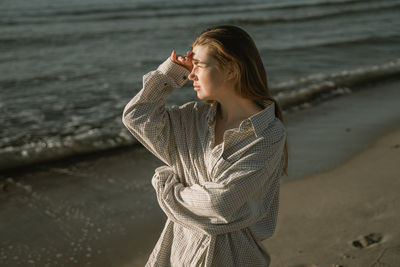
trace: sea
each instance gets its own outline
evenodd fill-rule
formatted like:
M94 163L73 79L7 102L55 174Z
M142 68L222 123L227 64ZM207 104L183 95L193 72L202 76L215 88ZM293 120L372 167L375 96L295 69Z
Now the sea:
M229 24L240 26L252 36L259 50L266 68L271 89L274 95L296 97L295 92L307 86L330 83L334 89L350 80L362 83L373 77L377 79L400 74L400 0L235 0L163 0L111 0L38 0L34 1L14 0L1 0L0 8L0 170L43 161L130 145L136 142L121 123L122 109L142 87L142 76L148 72L155 69L175 50L181 55L188 51L194 38L203 30L214 25ZM182 88L174 90L166 106L178 105L197 100L193 86L189 83Z

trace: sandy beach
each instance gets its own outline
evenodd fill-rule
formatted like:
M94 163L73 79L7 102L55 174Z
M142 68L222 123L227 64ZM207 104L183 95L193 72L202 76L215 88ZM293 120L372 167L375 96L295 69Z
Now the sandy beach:
M400 184L400 127L381 137L367 149L333 170L321 173L304 179L286 182L282 185L281 196L280 216L276 234L264 243L273 257L272 266L310 266L400 266L400 196L399 192Z
M264 243L271 255L273 266L310 266L400 266L399 224L400 130L399 80L388 80L333 98L317 101L286 113L286 118L289 135L290 164L289 175L282 181L280 213L276 234ZM163 164L143 148L138 146L59 161L40 164L32 167L2 173L0 183L0 266L143 266L161 231L166 218L157 203L150 181L156 167Z

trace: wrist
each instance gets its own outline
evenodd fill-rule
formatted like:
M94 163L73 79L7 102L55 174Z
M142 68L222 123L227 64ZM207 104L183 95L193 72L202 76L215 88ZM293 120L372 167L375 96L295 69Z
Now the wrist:
M177 87L181 87L187 82L188 78L188 76L190 73L185 67L177 63L173 62L171 58L170 57L160 65L157 69L158 70L172 79L175 83Z

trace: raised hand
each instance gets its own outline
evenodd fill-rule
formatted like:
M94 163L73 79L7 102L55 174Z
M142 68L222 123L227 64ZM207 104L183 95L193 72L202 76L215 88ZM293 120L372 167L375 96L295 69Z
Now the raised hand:
M193 54L192 50L188 52L186 56L177 55L175 50L173 50L171 56L171 60L176 63L184 67L190 71L191 73L193 66L192 60Z

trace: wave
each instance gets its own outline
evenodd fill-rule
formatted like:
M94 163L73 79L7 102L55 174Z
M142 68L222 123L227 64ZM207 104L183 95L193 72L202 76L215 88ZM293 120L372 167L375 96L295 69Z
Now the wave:
M342 0L340 1L308 1L302 2L298 1L295 3L278 3L280 2L262 4L238 5L233 4L225 5L218 3L210 3L200 4L196 3L168 4L156 3L158 4L144 4L131 7L127 6L114 7L110 6L104 6L100 8L94 8L81 6L68 6L69 10L47 9L47 11L43 11L43 9L36 9L32 8L28 11L24 10L20 11L23 15L32 17L55 16L55 17L62 16L83 16L97 14L117 13L134 12L143 12L164 11L177 10L175 11L184 10L192 10L201 9L212 12L212 9L225 10L228 12L236 10L237 11L268 10L291 9L295 9L305 7L337 6L349 5L361 3L377 2L374 0Z
M336 6L340 6L357 4L362 3L377 2L374 0L343 0L341 1L323 1L319 2L315 1L305 2L302 3L298 1L295 3L288 3L286 4L276 3L265 6L265 9L269 9L273 10L280 9L294 9L306 7L315 7Z
M394 43L398 43L400 40L400 35L390 35L388 36L373 36L362 38L349 39L345 40L337 41L318 41L313 43L309 43L302 45L291 45L289 44L285 46L270 48L262 48L259 50L263 52L268 51L281 51L302 50L311 49L321 47L332 47L339 48L343 46L354 45L366 44L375 45L386 45Z
M18 146L9 146L0 148L0 170L8 169L40 162L64 158L76 155L90 153L136 144L137 142L123 126L121 122L120 129L112 132L106 129L98 128L88 130L88 131L61 137L53 137L30 143ZM389 77L398 76L400 73L400 57L399 59L380 65L378 65L330 74L317 74L290 81L277 84L271 85L272 91L275 97L283 108L286 109L305 103L324 94L336 94L350 91L351 88L367 83L384 79Z
M113 36L117 36L129 34L138 34L147 30L143 29L133 29L131 30L111 30L96 32L77 32L71 33L45 34L38 36L19 36L16 38L4 37L0 37L0 47L13 47L17 46L36 45L48 44L62 46L72 44L76 44L77 41L93 40L105 38L109 38Z
M39 142L34 142L15 147L11 146L0 148L0 170L8 169L31 164L65 158L71 156L102 151L114 148L130 145L136 143L128 132L123 130L118 134L114 136L110 136L99 129L93 129L85 133L63 137L56 137L45 139Z
M0 87L3 91L7 89L13 89L19 86L29 86L33 84L37 86L54 82L77 81L90 78L99 75L99 73L93 73L77 75L73 75L66 73L61 72L57 73L32 77L31 78L19 79L0 80Z
M110 38L110 36L115 36L131 34L132 35L142 32L144 30L123 30L119 31L109 31L89 33L54 34L50 34L42 36L33 36L19 37L18 39L8 38L0 38L0 47L11 47L15 48L19 46L26 46L26 44L33 45L40 45L47 44L63 46L74 44L78 41L92 40L104 38ZM265 48L260 47L260 51L280 51L301 50L320 47L338 47L348 45L366 44L383 45L391 43L399 42L400 35L390 35L388 36L372 36L361 38L349 39L337 41L324 40L314 43L309 43L302 45L293 45L287 44L279 47ZM4 81L6 85L0 80L0 86L8 86L13 83L12 81L8 82ZM57 77L45 77L44 80L50 79L51 80L57 80ZM17 81L19 84L21 81Z
M316 74L290 81L277 84L271 86L275 97L282 107L284 109L286 109L309 101L323 94L347 92L352 90L350 88L358 87L365 84L393 77L399 77L400 71L400 58L381 65L377 65L351 70L347 70L336 73L328 74Z
M166 7L159 7L152 6L140 8L126 9L110 9L81 11L77 13L73 12L59 12L55 14L55 16L66 15L82 15L105 14L111 13L112 16L101 17L100 20L110 20L117 19L136 18L140 19L150 17L167 17L184 16L199 15L222 14L233 14L254 11L258 11L295 9L307 7L336 6L340 6L358 3L372 2L373 1L357 0L351 0L349 1L339 1L309 2L293 4L270 4L236 5L228 5L224 6L218 3L212 4L203 4L181 5L173 6L169 5ZM369 7L361 9L367 11ZM131 13L124 15L125 14L118 15L120 13ZM377 7L371 7L373 11ZM396 6L394 5L390 5L389 7Z
M94 70L84 73L76 73L72 72L64 71L53 72L48 74L38 75L31 77L27 77L25 78L20 75L20 77L8 79L0 79L0 84L1 92L4 93L8 90L15 90L18 88L34 86L38 86L47 85L52 83L65 82L69 82L87 80L91 79L96 80L101 79L98 77L103 77L107 72L112 71L116 71L118 70L123 71L126 69L126 65L121 66L111 65L101 67L103 71ZM149 59L137 60L131 63L131 67L139 67L154 66L160 64L164 58L155 58Z
M310 21L314 20L325 19L331 17L361 13L370 12L389 9L400 8L400 3L389 5L385 5L373 7L368 7L356 9L341 10L337 10L328 12L316 12L312 14L309 13L305 14L286 16L278 15L280 16L273 16L261 18L237 18L225 20L223 23L231 24L252 25L257 25L279 23L287 23L303 21Z
M398 7L399 3L391 4L380 3L374 6L358 7L354 4L363 4L371 2L375 5L377 1L369 0L344 0L342 1L327 1L317 2L313 1L300 3L273 3L261 4L239 5L221 5L220 3L206 4L162 5L146 5L134 7L122 7L112 8L112 7L69 10L39 11L33 11L23 12L16 14L11 19L7 16L0 18L0 25L37 24L46 24L50 22L54 23L54 17L57 17L57 23L74 22L107 21L137 19L155 18L202 15L223 14L241 14L245 12L260 11L271 11L319 7L336 7L340 11L318 13L311 15L280 17L273 17L261 19L253 19L249 18L225 20L226 23L268 23L287 22L311 19L317 19L326 16L332 16L340 14L350 14ZM349 6L351 10L346 10Z

